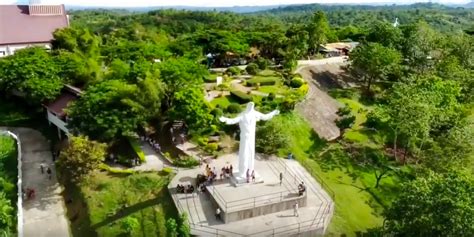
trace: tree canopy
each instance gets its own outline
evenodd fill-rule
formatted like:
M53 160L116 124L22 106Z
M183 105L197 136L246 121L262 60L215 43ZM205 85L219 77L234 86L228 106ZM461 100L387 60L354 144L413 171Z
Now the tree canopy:
M474 181L471 177L452 171L450 173L442 175L430 173L425 177L421 177L404 185L400 194L394 203L385 213L387 231L397 236L470 236L474 235L474 203Z

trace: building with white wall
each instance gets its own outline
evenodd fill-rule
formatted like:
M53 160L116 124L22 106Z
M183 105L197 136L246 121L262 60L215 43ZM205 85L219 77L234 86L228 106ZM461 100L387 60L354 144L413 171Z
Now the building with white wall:
M64 5L52 5L42 4L40 0L30 0L29 5L0 5L0 57L12 55L16 50L32 46L41 46L50 49L53 38L53 33L55 30L69 26L68 17L65 10Z

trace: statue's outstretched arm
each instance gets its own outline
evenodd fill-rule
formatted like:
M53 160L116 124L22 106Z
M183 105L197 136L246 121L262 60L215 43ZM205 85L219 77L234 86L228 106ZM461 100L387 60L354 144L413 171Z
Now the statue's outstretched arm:
M274 116L279 114L280 113L279 110L275 110L269 113L265 114L263 114L261 113L256 111L257 113L257 119L260 120L268 120L274 117Z
M220 121L225 123L229 125L236 124L240 122L241 116L238 116L234 118L220 117L219 119Z

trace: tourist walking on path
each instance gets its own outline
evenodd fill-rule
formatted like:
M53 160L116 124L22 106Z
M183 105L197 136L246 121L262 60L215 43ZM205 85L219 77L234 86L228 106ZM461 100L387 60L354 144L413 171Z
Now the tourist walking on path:
M283 174L281 171L279 177L280 183L280 187L282 185L283 175Z
M253 169L251 174L252 180L252 182L255 182L255 172Z
M294 207L294 216L298 217L299 216L298 209L299 205L298 207L298 202L295 202Z
M246 180L248 184L250 181L250 173L249 169L247 169L246 174Z
M44 174L44 164L42 163L41 162L40 167L41 173Z
M216 220L219 220L220 219L220 215L221 211L219 207L216 209Z
M51 180L52 176L52 169L51 171L50 167L48 167L47 172L49 180Z

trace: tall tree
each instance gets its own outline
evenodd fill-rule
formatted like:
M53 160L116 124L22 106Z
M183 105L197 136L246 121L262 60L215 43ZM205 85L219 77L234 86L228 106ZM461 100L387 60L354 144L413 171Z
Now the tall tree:
M14 55L8 57L0 60L0 69L1 73L0 88L4 93L16 90L22 94L32 103L40 103L44 101L54 99L59 93L64 84L59 76L58 77L59 70L51 55L43 48L37 47L33 47L16 51Z
M87 137L81 136L76 137L70 137L68 146L60 153L58 162L58 166L66 176L67 178L72 180L76 182L80 182L86 177L93 171L98 168L100 164L104 161L106 154L106 144L101 143L94 141L89 140Z
M156 104L160 101L153 101L159 98L154 95L155 91L159 92L159 90L150 90L149 97L145 98L138 85L129 84L118 80L108 80L92 86L82 95L80 99L71 104L68 109L68 116L71 118L67 125L74 131L85 134L92 138L104 140L108 141L119 138L121 136L127 136L134 132L138 126L148 118L150 114L156 113L153 107L146 107L152 104ZM148 85L153 86L153 83L145 82L142 87Z
M314 54L318 53L320 45L326 43L327 43L329 31L330 31L329 23L324 12L322 11L318 11L313 14L313 15L309 24L307 30L309 34L309 53Z
M403 39L401 30L397 27L395 27L391 24L386 22L376 22L371 28L368 35L367 35L366 39L371 42L375 42L379 43L384 46L396 49L399 49L401 40Z
M356 77L361 77L366 85L366 92L370 95L370 90L373 83L382 80L386 80L389 75L397 74L400 68L401 56L397 50L385 47L378 43L368 43L358 47L352 52L350 56L352 72Z
M177 120L184 120L189 127L194 130L199 131L206 129L210 126L213 119L213 117L210 113L211 111L210 107L206 101L205 102L203 91L198 87L194 87L190 88L186 88L176 92L175 97L175 101L174 105L170 111L170 118Z
M454 170L446 174L441 175L430 172L426 177L421 177L404 185L400 194L389 209L385 211L386 225L388 233L398 236L474 236L474 181L471 177L458 173Z
M170 59L163 62L159 64L160 78L165 85L165 98L167 107L169 108L173 106L175 95L176 92L183 89L183 88L199 86L203 83L203 77L208 73L205 68L188 59L180 58L175 59Z

